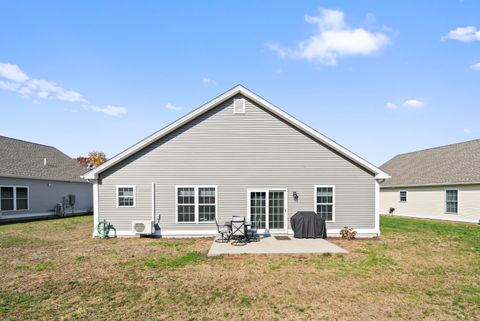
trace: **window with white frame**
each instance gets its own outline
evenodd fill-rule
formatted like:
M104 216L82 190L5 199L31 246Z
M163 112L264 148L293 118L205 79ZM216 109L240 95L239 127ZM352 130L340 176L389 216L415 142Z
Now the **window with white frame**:
M408 198L408 196L407 191L403 190L399 192L400 196L399 194L400 198L400 202L407 202Z
M135 205L135 186L117 186L117 207L134 207Z
M216 187L208 186L186 186L184 187L177 187L176 191L177 193L177 221L180 223L200 223L215 222L217 203Z
M315 197L316 213L318 214L327 221L334 221L335 211L335 186L316 186L315 191L316 193Z
M0 186L0 211L9 211L28 210L29 198L29 194L28 187L18 186Z
M446 190L446 212L449 213L454 213L454 214L458 213L458 190L454 189L448 189L450 190Z

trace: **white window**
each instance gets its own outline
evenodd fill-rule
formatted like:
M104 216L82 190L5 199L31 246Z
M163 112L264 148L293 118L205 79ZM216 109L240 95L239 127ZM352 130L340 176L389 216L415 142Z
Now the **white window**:
M245 112L245 99L243 98L239 98L241 99L234 99L234 104L233 108L234 114L244 114Z
M210 223L215 221L217 205L217 195L215 186L182 186L176 187L177 209L177 223Z
M8 211L29 210L29 192L28 187L20 186L0 186L0 211Z
M315 207L316 213L329 222L335 222L335 186L315 186Z
M458 213L458 190L456 189L447 189L446 192L446 212L455 214Z
M403 190L399 192L400 200L400 202L407 202L408 200L408 195L407 191Z
M135 207L135 186L117 186L117 207Z

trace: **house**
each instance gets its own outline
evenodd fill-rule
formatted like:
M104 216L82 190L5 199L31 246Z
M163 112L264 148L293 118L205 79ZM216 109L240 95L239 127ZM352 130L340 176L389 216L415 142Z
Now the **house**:
M381 212L387 214L392 207L394 215L399 215L470 222L480 223L480 139L460 143L449 145L398 155L382 165L381 169L387 172L393 177L381 184L380 200L381 206Z
M24 141L7 137L0 136L0 221L7 221L57 215L68 215L92 212L93 206L92 185L80 177L89 170L54 147Z
M201 236L217 234L215 220L222 223L236 215L245 216L249 221L260 223L260 230L267 230L271 233L292 233L289 225L290 217L298 211L315 211L326 219L329 235L336 234L345 226L354 227L361 236L379 235L379 181L388 178L387 174L335 142L314 130L246 88L238 85L164 128L139 142L83 176L94 184L94 224L104 220L111 223L119 236L130 236L135 234L131 225L138 221L154 221L158 223L156 234L164 236Z

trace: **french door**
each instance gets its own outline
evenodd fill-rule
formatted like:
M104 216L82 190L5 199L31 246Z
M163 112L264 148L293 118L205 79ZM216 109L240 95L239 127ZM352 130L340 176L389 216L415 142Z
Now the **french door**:
M280 232L287 233L287 196L286 189L248 189L248 219L262 232L268 231L273 233Z

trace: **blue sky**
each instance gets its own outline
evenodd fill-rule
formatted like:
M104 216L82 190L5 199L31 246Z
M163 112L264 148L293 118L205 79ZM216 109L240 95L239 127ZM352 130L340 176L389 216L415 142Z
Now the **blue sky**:
M86 154L92 150L103 150L110 157L237 84L242 84L281 108L374 164L379 165L396 154L439 145L480 138L480 1L234 1L143 1L4 1L0 13L0 134L55 146L72 157Z

